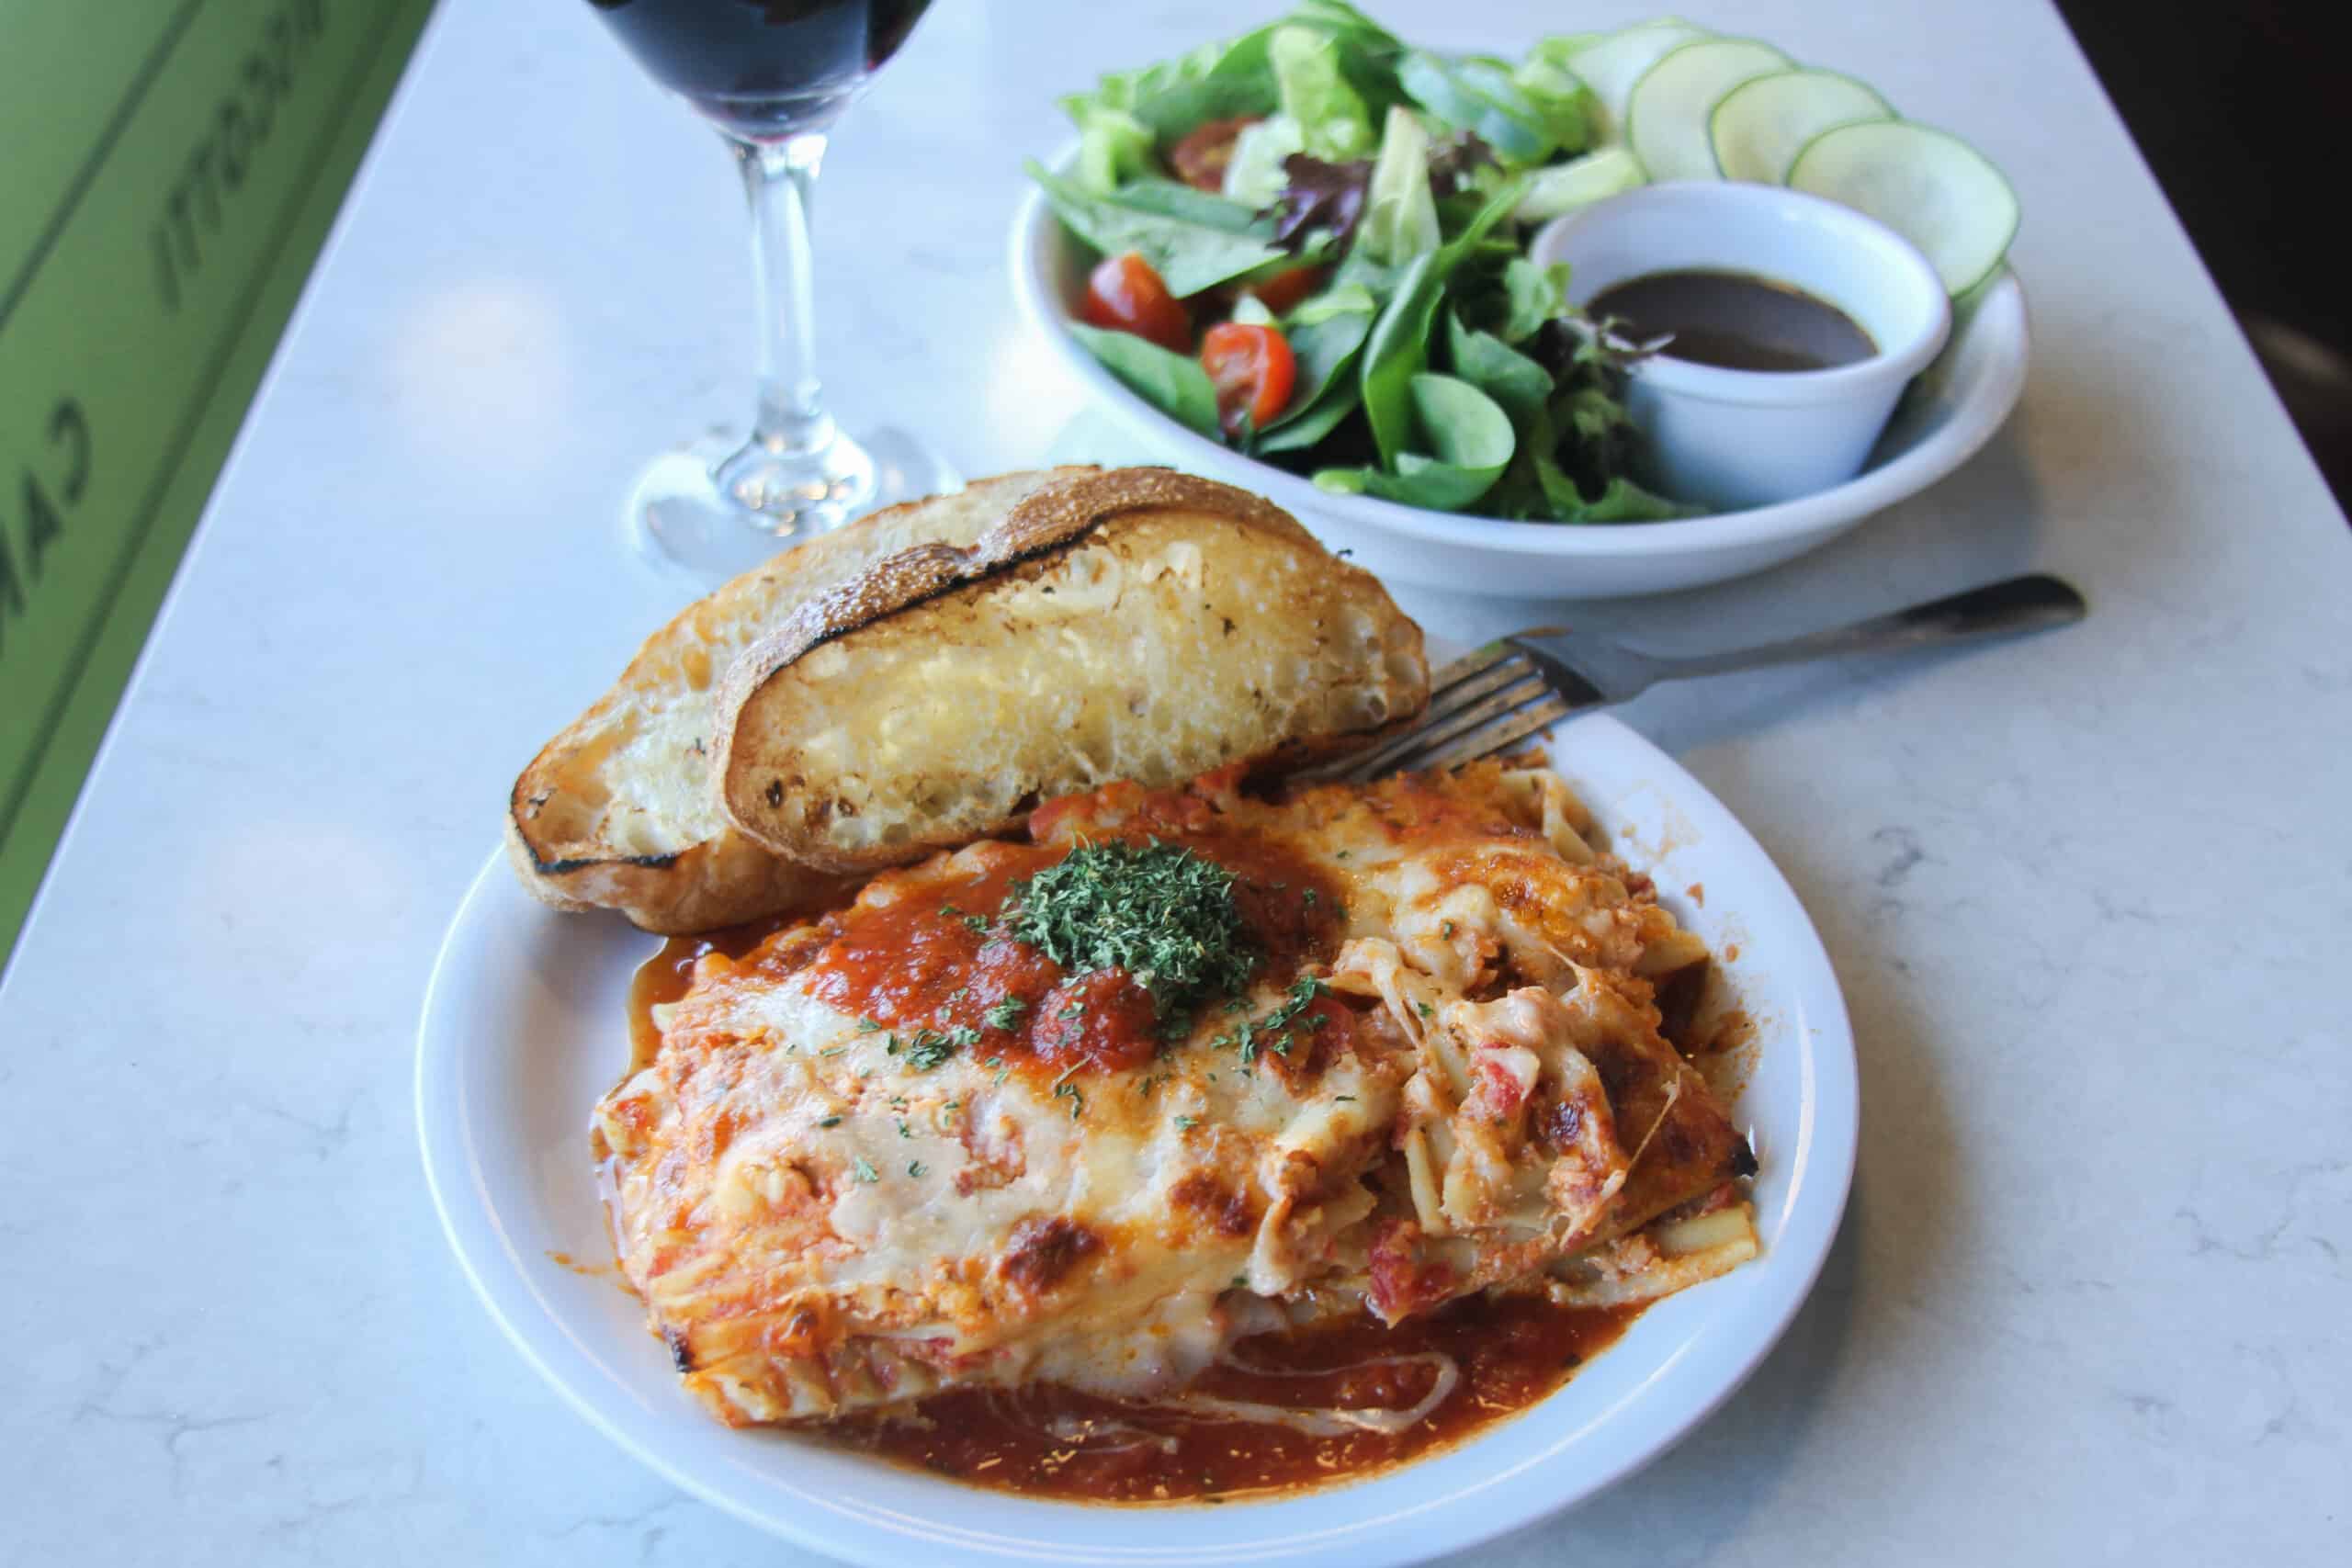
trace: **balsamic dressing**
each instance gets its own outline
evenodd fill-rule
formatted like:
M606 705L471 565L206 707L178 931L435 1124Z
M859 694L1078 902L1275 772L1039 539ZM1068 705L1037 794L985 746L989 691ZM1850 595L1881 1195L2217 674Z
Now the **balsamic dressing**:
M1715 269L1680 269L1638 276L1602 289L1586 307L1595 319L1615 319L1621 334L1637 343L1672 334L1660 353L1668 357L1724 368L1769 372L1804 372L1855 364L1873 356L1879 349L1864 329L1838 308L1789 285L1750 274Z

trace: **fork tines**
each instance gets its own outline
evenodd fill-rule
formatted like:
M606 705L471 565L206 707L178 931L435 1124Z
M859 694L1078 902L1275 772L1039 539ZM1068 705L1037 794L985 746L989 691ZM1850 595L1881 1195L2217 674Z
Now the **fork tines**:
M1338 780L1362 783L1394 772L1449 768L1500 750L1568 716L1573 706L1555 691L1527 655L1493 643L1433 673L1430 703L1414 725L1367 751L1346 759L1329 775Z

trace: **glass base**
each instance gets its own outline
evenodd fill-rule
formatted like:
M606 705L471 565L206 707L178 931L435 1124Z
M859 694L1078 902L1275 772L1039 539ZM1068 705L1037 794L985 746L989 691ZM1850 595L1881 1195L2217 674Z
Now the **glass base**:
M885 427L856 440L840 434L813 455L781 458L736 432L722 430L657 457L642 473L629 494L624 513L634 549L649 562L709 584L726 581L817 535L888 504L961 488L961 477L937 455L905 432Z

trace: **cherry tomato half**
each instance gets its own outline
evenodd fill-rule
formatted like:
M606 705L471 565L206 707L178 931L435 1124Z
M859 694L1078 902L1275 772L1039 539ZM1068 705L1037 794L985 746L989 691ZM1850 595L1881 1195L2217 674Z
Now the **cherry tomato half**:
M1259 121L1255 116L1206 121L1178 141L1169 151L1168 161L1181 181L1195 188L1216 194L1222 191L1224 176L1240 132Z
M1159 276L1139 254L1132 252L1105 259L1092 271L1080 313L1087 323L1099 328L1126 332L1178 353L1190 352L1193 335L1191 321L1183 306L1170 295Z
M1254 428L1262 428L1281 412L1290 399L1295 377L1295 355L1283 333L1272 326L1225 322L1210 328L1203 342L1201 361L1216 390L1221 423L1229 434L1239 430L1245 419Z
M1249 286L1245 291L1254 295L1272 312L1278 315L1284 314L1316 291L1325 278L1327 268L1310 265L1292 268Z

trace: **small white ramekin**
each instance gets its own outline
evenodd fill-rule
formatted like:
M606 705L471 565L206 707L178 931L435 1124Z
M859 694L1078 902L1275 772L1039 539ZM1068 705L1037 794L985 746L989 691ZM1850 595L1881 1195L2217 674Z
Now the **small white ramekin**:
M1905 387L1940 351L1951 329L1951 303L1936 271L1914 245L1876 220L1819 197L1775 186L1733 182L1676 182L1637 188L1555 220L1538 231L1528 250L1535 261L1569 265L1568 301L1582 306L1613 285L1650 273L1692 269L1736 270L1792 286L1842 310L1867 332L1879 352L1860 363L1815 371L1767 372L1729 369L1656 355L1634 367L1628 408L1648 437L1658 479L1674 498L1729 511L1790 501L1843 483L1860 471Z

